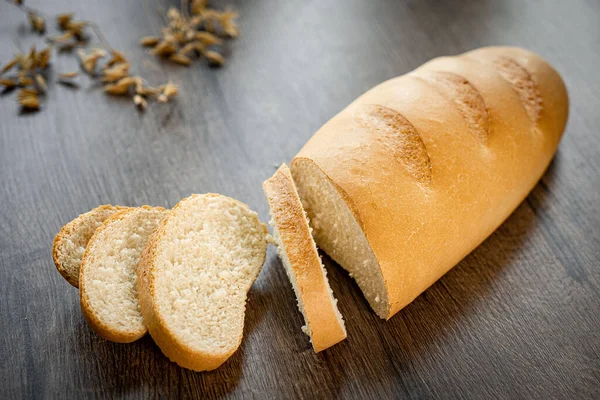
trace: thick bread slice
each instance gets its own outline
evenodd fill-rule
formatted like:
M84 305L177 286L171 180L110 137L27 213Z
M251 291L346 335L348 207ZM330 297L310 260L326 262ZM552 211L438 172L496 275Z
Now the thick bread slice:
M101 226L106 219L119 211L128 208L118 206L106 205L102 205L86 213L82 214L64 226L55 237L52 250L54 262L59 272L69 283L75 287L79 287L79 276L81 263L86 246L97 228Z
M218 194L190 195L175 206L150 239L138 266L138 287L142 313L151 336L167 357L183 367L197 371L212 370L218 367L236 351L242 340L247 292L260 272L266 256L266 226L258 220L258 216L243 203Z
M523 200L543 174L555 152L564 130L568 115L568 94L560 75L538 55L523 49L507 47L489 47L452 57L436 58L406 75L386 81L363 94L321 128L291 162L291 172L311 222L316 243L354 277L374 310L380 317L388 319L412 301L489 236Z
M298 307L304 316L306 324L302 329L310 338L315 351L319 352L345 339L346 333L343 319L338 309L326 276L326 272L319 257L316 245L311 235L311 230L291 175L287 165L283 164L272 177L263 183L263 189L270 207L272 219L273 235L278 246L278 252L292 285L298 301Z
M81 267L80 282L80 296L81 306L85 319L100 336L112 341L124 343L132 342L144 336L147 331L141 314L137 291L137 266L142 252L150 236L167 214L165 208L144 206L143 207L126 209L110 217L96 231L90 240L86 249Z

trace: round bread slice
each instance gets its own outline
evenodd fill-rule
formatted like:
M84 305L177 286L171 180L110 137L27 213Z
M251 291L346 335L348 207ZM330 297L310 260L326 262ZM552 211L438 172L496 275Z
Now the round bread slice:
M315 352L321 351L345 339L347 335L342 316L337 307L337 301L334 297L326 276L326 271L321 262L316 245L311 235L311 231L307 218L290 172L286 164L283 164L272 177L263 183L263 189L269 205L272 218L273 235L278 246L278 252L296 295L299 309L304 316L305 322L303 330L309 337Z
M98 227L108 218L121 210L127 209L127 207L114 206L110 205L102 205L86 213L82 214L64 226L55 237L52 250L54 262L58 271L69 283L75 287L79 288L79 278L81 262L87 245L90 239Z
M84 317L96 333L105 338L114 342L129 343L142 337L147 332L140 309L137 290L137 266L142 252L150 236L167 214L165 208L144 206L121 211L109 218L96 231L89 242L82 261L80 279L80 301Z
M183 367L197 371L213 370L227 360L238 348L242 340L247 292L260 272L266 256L266 227L246 205L233 199L217 194L191 195L180 201L171 211L149 241L138 266L138 289L142 313L149 331L155 342L169 359Z

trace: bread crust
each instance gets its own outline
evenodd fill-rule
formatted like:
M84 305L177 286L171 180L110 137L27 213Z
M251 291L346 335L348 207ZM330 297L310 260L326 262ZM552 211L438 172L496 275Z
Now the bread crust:
M111 341L121 343L130 343L143 337L147 332L147 328L143 327L138 330L125 333L117 331L103 323L97 316L90 304L89 301L85 284L84 276L87 264L95 257L93 250L96 242L99 236L104 230L109 229L112 223L123 219L136 210L135 207L123 209L105 220L101 226L97 228L94 234L88 243L84 255L80 271L80 303L83 315L86 321L99 336ZM164 207L154 207L145 205L138 208L160 210L164 211Z
M322 265L297 191L287 165L283 164L274 175L263 183L263 188L284 249L290 262L291 272L294 274L300 298L297 300L302 303L306 320L315 352L319 352L338 343L346 338L346 331L342 322L338 319L337 306L331 299L329 285L322 271Z
M138 293L143 317L149 332L155 342L165 355L172 361L185 368L200 372L214 370L224 363L237 349L241 343L243 333L239 336L236 346L226 353L216 354L198 352L186 343L179 340L175 334L167 327L164 319L157 311L155 295L155 281L157 249L169 220L177 211L185 201L197 196L214 196L225 197L219 194L209 193L204 195L198 195L194 194L180 201L165 218L149 239L138 264ZM247 205L234 199L228 199L249 209ZM266 251L260 264L264 264L266 256ZM263 224L265 238L268 232Z
M58 271L68 283L77 288L79 287L79 274L74 275L69 272L61 262L60 258L65 240L72 236L83 223L83 220L90 214L102 211L112 211L117 212L120 210L127 209L128 207L108 205L101 205L85 213L80 215L76 218L62 227L61 229L55 237L53 242L52 253L54 263Z
M508 47L490 47L476 50L459 56L434 59L408 74L385 82L366 92L322 127L308 142L291 163L292 173L297 162L309 160L318 166L339 191L361 226L378 261L385 283L390 304L388 312L381 317L388 319L413 300L488 237L524 199L543 174L556 150L568 118L568 98L565 86L558 73L538 55L523 49ZM422 139L431 164L431 182L419 182L412 177L385 144L379 130L356 123L356 116L372 105L378 105L397 112L412 124ZM466 107L461 111L448 95L423 76L433 73L444 73L463 78L480 96L473 96L486 111L486 141L479 140L465 117ZM498 71L498 58L505 61L509 68ZM415 162L410 154L399 155L407 162ZM517 74L512 78L510 67Z

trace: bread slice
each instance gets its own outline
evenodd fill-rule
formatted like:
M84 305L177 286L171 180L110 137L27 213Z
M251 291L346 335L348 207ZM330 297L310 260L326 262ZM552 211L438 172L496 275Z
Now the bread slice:
M106 205L102 205L86 213L82 214L64 226L56 236L53 245L53 258L57 269L60 273L69 283L75 287L79 287L79 276L81 263L85 249L90 239L98 227L100 227L105 220L119 211L128 208L118 206Z
M212 370L218 367L236 351L242 340L247 292L260 272L266 256L266 227L245 204L219 194L190 195L175 206L150 239L138 266L138 289L142 313L151 336L167 357L183 367L197 371Z
M89 242L82 261L80 279L80 296L81 306L85 319L100 336L112 341L124 343L132 342L144 336L147 331L142 318L137 292L137 266L142 252L151 234L167 214L165 208L144 206L120 211L109 218L96 231Z
M311 230L287 164L283 164L272 177L263 183L263 189L270 207L272 219L270 223L273 228L273 235L278 246L278 252L290 280L298 301L298 306L303 315L306 323L302 330L310 337L313 348L317 353L345 339L347 334L345 328L343 319L337 307L337 301L334 297L326 276L326 272L319 257L316 245L311 235Z

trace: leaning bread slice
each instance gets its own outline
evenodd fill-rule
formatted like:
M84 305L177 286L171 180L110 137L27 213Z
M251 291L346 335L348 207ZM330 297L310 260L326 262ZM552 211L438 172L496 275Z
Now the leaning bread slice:
M346 333L343 319L338 309L326 276L326 272L319 257L316 245L311 235L311 230L291 175L287 165L283 164L272 177L263 183L263 189L270 207L272 219L273 234L278 246L278 252L296 295L298 302L298 307L304 316L305 324L303 331L310 337L313 348L317 353L345 339Z
M86 213L82 214L64 226L56 236L53 245L53 259L58 271L69 283L75 287L79 287L79 276L81 263L85 249L90 239L98 227L100 227L105 220L119 211L127 208L125 207L106 205L102 205Z
M260 272L266 256L266 226L260 222L257 215L244 204L230 198L216 194L191 195L180 201L171 211L149 241L138 266L138 288L142 314L151 336L167 357L183 367L197 371L212 370L218 367L236 351L242 340L247 292Z
M137 266L142 252L151 234L167 214L165 208L144 206L121 211L106 220L89 241L82 261L80 279L80 295L81 307L85 318L96 333L109 340L124 343L132 342L144 336L147 331L141 314L137 291Z

